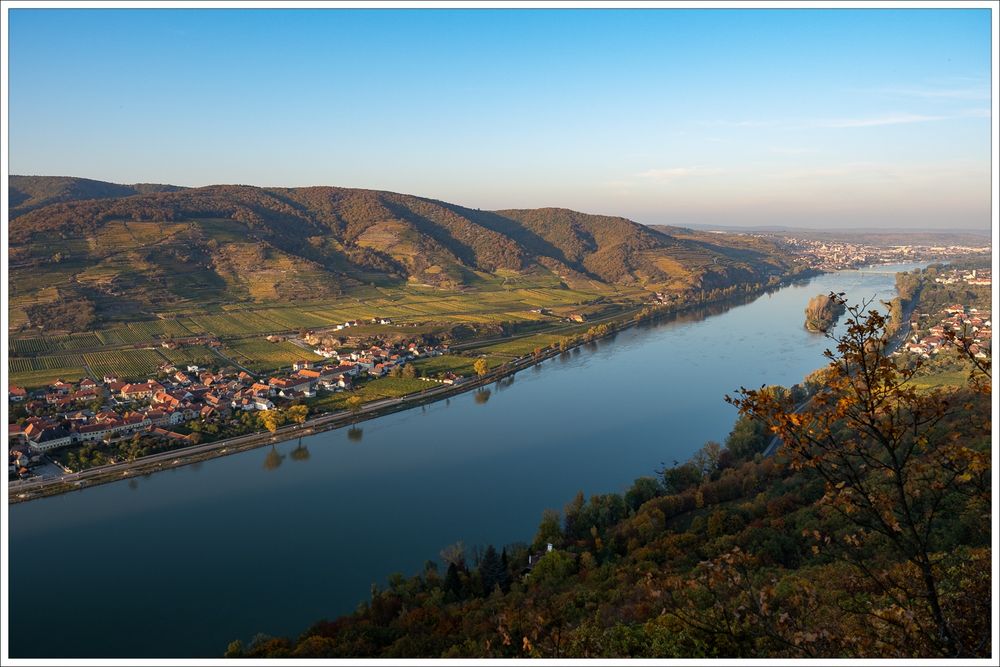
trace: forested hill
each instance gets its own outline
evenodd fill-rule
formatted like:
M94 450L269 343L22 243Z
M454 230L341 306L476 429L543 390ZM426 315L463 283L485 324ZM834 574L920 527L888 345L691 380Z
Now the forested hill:
M158 184L140 184L124 185L76 177L18 176L9 176L9 201L10 219L15 218L32 210L52 204L83 200L112 198L157 192L169 192L184 189L179 186Z
M223 302L253 300L258 276L281 274L286 285L309 285L311 294L340 293L354 285L414 282L447 288L469 288L492 276L523 274L551 275L567 283L587 281L676 292L717 288L745 282L761 282L787 271L791 263L773 246L758 245L735 252L740 236L715 243L672 236L623 218L590 215L563 209L484 211L421 197L381 191L331 187L273 188L227 185L180 189L170 186L123 186L80 179L11 177L11 205L16 210L9 231L12 278L24 269L34 275L57 269L64 278L59 284L81 290L107 290L141 302L150 290L173 291L197 277L199 284L211 286ZM297 299L296 288L281 292L282 299Z

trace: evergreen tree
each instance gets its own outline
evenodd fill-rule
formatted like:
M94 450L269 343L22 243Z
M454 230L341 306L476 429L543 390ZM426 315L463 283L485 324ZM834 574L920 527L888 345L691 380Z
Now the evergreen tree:
M498 585L503 586L503 582L506 571L500 557L493 546L489 545L482 558L479 569L480 575L483 585L485 595L489 596Z

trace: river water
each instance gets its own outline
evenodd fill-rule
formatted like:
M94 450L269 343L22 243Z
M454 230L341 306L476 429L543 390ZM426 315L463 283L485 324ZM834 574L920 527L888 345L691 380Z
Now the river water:
M215 657L236 637L246 641L257 633L294 636L315 621L349 612L392 572L415 573L444 547L461 539L467 546L531 541L544 508L561 508L580 490L588 494L624 491L637 476L650 475L664 463L685 460L708 440L724 441L737 414L722 398L742 386L791 385L825 363L822 354L831 341L803 329L804 307L814 294L844 291L850 301L895 296L894 273L918 265L892 265L820 276L740 304L717 305L632 329L548 361L482 391L314 436L153 475L9 507L10 652L12 657Z

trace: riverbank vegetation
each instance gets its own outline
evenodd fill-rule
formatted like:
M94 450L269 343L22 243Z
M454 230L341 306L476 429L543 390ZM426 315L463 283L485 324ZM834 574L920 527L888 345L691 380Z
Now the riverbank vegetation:
M810 299L805 311L806 318L805 325L808 331L824 333L829 330L844 312L844 305L836 299L835 295L818 295Z
M708 443L689 461L637 480L624 494L578 495L561 512L546 511L532 543L469 550L459 545L442 551L442 567L432 561L415 577L392 575L355 613L332 621L319 621L296 639L257 636L247 643L233 641L226 655L250 657L668 657L785 658L850 657L986 657L990 655L990 392L988 366L979 359L972 380L958 389L917 391L909 383L916 369L898 366L888 354L887 317L852 307L827 367L812 377L815 392L810 403L796 408L797 395L779 388L743 389L728 399L740 409L740 419L724 443ZM784 443L775 456L761 456L775 433Z

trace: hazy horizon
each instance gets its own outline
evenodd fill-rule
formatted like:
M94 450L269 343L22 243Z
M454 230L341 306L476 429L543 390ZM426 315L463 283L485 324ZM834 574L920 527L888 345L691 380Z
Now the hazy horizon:
M991 224L990 156L990 15L988 9L560 10L352 10L10 9L10 173L73 176L122 183L159 182L196 187L226 183L279 187L331 185L403 192L483 209L559 207L625 217L647 224L834 229L988 229Z

